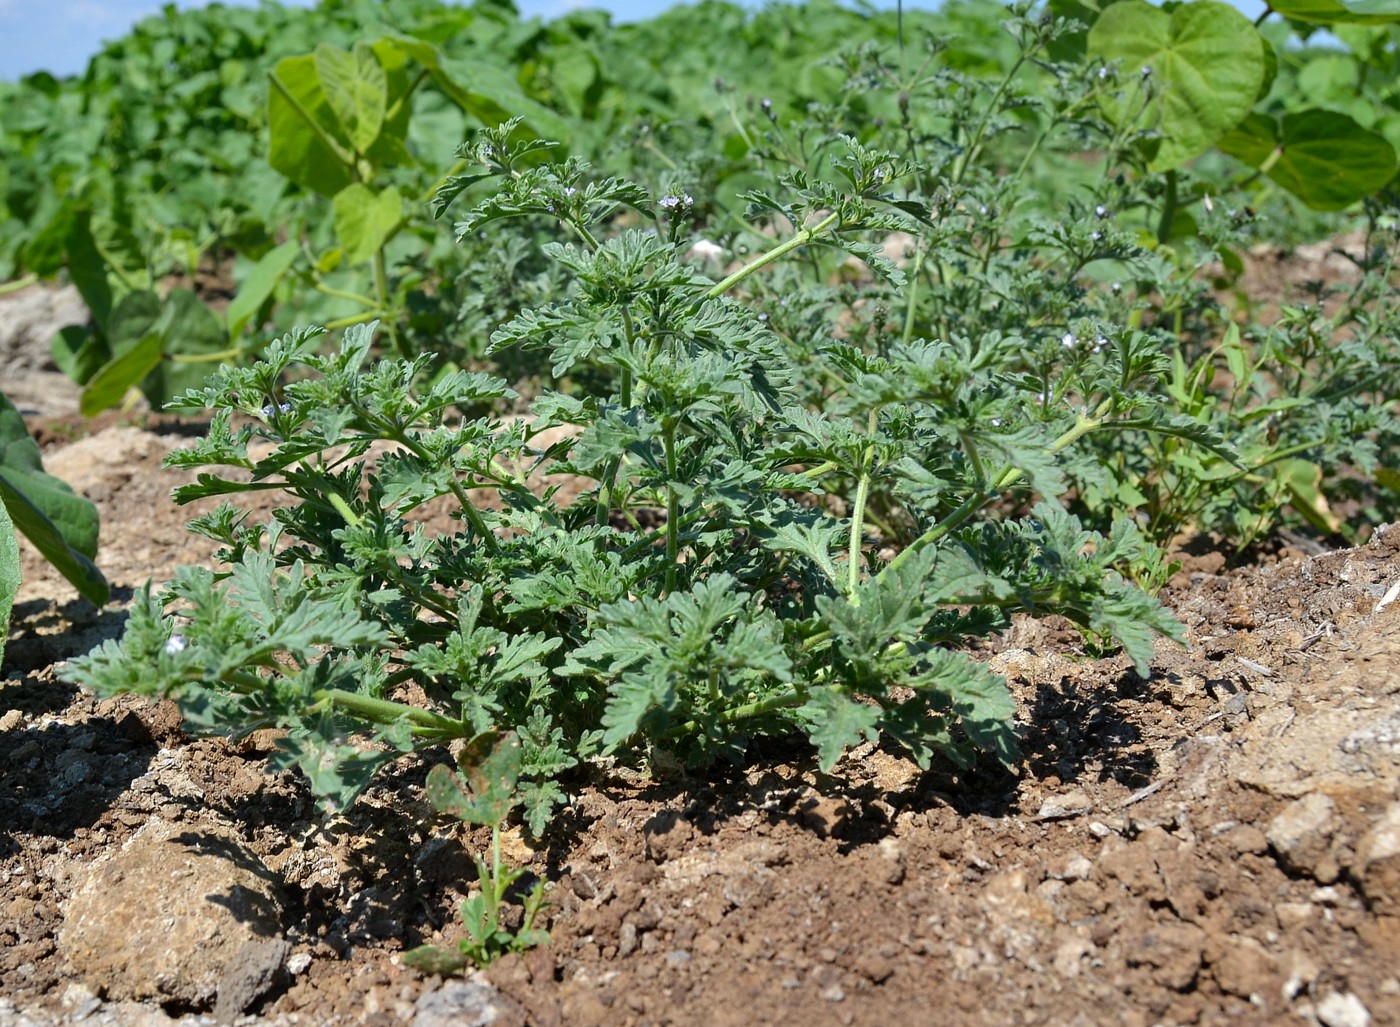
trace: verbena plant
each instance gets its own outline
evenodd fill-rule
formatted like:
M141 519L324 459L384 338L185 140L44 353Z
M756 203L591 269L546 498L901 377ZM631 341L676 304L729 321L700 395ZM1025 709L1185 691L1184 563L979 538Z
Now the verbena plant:
M1167 246L1185 205L1213 208L1185 170L1151 166L1156 129L1123 113L1151 108L1150 76L1123 77L1109 63L1051 59L1067 24L1018 11L1008 21L1009 59L966 68L936 47L917 57L858 50L835 62L853 87L794 115L760 102L731 112L745 145L746 210L686 182L708 165L648 143L632 163L638 180L607 175L506 123L478 134L436 199L436 213L467 206L456 233L478 250L508 223L528 228L510 242L553 287L546 301L513 313L509 297L473 311L500 310L491 357L544 356L552 370L527 405L503 377L376 350L377 323L351 325L331 350L322 329L292 331L249 367L224 367L177 406L217 411L207 439L170 457L173 466L215 468L176 493L179 501L271 490L282 500L266 525L226 504L191 526L222 545L220 570L185 568L163 592L138 595L125 635L73 664L71 678L100 690L174 696L193 725L214 731L284 728L280 761L301 768L322 796L347 803L383 764L411 751L468 742L461 764L481 780L455 798L441 770L431 788L440 806L496 829L517 802L532 832L544 831L568 775L595 759L744 760L759 736L806 734L825 768L856 744L888 738L919 763L1017 762L1015 708L1005 683L961 649L1022 613L1065 616L1099 649L1120 645L1145 675L1156 635L1181 639L1180 625L1148 594L1169 568L1127 509L1144 510L1163 474L1206 459L1242 475L1252 470L1185 386L1185 367L1238 357L1207 344L1224 321L1197 279L1214 254L1239 238L1242 218L1199 216L1190 239ZM476 961L511 944L497 917L509 883L492 859L459 956ZM509 759L510 801L491 765ZM1143 461L1146 439L1176 460Z
M73 677L97 688L175 695L195 724L230 731L275 724L289 729L284 750L324 795L346 802L381 764L406 751L500 728L520 735L522 805L535 832L561 797L559 776L589 757L661 751L692 761L743 757L754 736L805 731L828 768L850 746L886 735L926 767L938 755L966 765L980 752L1015 762L1014 707L1004 681L953 647L1004 627L1012 611L1065 615L1098 642L1120 642L1145 674L1155 633L1180 638L1175 620L1123 575L1160 578L1160 557L1130 521L1091 533L1051 500L1063 490L1062 458L1088 433L1131 428L1182 433L1150 386L1166 364L1149 333L1101 324L1051 387L1020 374L1025 339L998 331L933 341L904 326L871 344L791 339L745 292L772 264L801 249L841 247L896 287L905 277L870 238L902 228L942 241L933 203L963 220L945 183L914 161L827 134L818 171L784 175L785 196L754 194L753 209L790 233L716 283L683 261L690 196L675 190L655 201L638 184L593 176L578 158L542 163L547 146L513 140L513 123L484 134L463 156L476 168L439 194L440 210L485 181L498 183L457 226L463 236L507 218L548 217L573 237L545 248L573 283L555 304L521 313L496 332L496 346L544 347L559 378L586 364L592 389L541 390L524 419L462 415L512 398L506 382L477 371L427 376L429 358L372 360L373 325L352 326L329 356L316 329L293 332L250 368L224 368L181 406L219 411L205 441L170 458L176 466L223 466L246 476L202 475L178 500L275 488L293 499L264 527L226 506L192 526L224 544L225 573L186 568L159 598L148 591L135 603L126 636L74 664ZM999 83L966 80L965 102L984 128L1022 98L1006 92L1016 69ZM1024 485L1044 498L1027 517L985 516L988 508ZM426 505L447 502L461 529L437 534L413 522ZM829 402L814 410L808 373L819 359ZM531 484L560 474L572 482L573 502ZM954 189L995 177L966 159ZM623 210L657 223L659 230L619 229ZM428 708L395 698L410 681L427 693ZM899 528L872 531L872 500L878 493L882 523ZM1031 31L1020 40L1034 51L1047 36Z

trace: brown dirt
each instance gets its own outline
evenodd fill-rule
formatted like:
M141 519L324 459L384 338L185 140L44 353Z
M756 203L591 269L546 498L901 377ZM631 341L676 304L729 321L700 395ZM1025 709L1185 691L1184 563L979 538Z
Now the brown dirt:
M805 747L769 747L746 769L704 777L641 779L601 769L571 784L572 800L541 848L508 836L508 854L550 883L550 947L502 960L467 988L404 969L406 947L457 938L456 904L472 887L471 857L488 839L431 814L421 792L427 761L406 759L342 816L320 812L300 777L268 770L268 740L189 739L170 704L96 698L59 681L61 662L118 632L131 590L212 554L166 497L185 478L158 465L165 452L188 441L193 426L156 418L79 437L75 422L35 417L50 468L100 505L103 521L101 561L118 597L106 611L92 612L30 552L0 684L0 1024L201 1022L211 1003L179 1000L181 981L142 982L140 961L121 973L87 963L64 929L81 894L85 921L102 922L89 884L141 848L122 848L151 824L166 837L218 837L234 872L270 879L282 905L272 970L241 949L215 977L253 1023L634 1025L867 1024L1400 1024L1400 600L1400 529L1377 531L1365 548L1313 556L1285 551L1273 563L1230 570L1212 553L1194 556L1164 597L1190 630L1189 650L1163 645L1145 682L1121 659L1088 661L1055 626L1022 622L985 653L1011 680L1021 706L1027 763L1019 777L995 770L920 772L896 753L866 745L822 775Z

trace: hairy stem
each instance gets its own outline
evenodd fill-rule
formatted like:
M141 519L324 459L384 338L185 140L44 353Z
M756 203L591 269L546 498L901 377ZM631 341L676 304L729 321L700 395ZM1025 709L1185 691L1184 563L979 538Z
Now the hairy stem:
M871 441L866 447L852 512L849 546L846 591L848 601L854 606L859 605L858 590L860 582L861 548L863 537L863 523L871 485L875 451L874 435L877 429L878 409L871 411L868 419L867 434Z
M840 213L834 211L815 224L801 230L785 242L761 254L708 290L705 295L705 299L716 299L758 270L780 258L786 254L812 241L840 223Z

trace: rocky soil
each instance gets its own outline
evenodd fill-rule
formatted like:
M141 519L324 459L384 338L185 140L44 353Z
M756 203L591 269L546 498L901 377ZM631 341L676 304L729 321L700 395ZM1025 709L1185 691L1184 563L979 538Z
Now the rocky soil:
M739 1025L764 1024L1320 1024L1329 1027L1400 1025L1400 529L1378 529L1365 547L1338 552L1283 550L1259 564L1233 569L1206 545L1193 546L1165 598L1190 631L1189 649L1163 644L1147 681L1121 660L1089 661L1055 625L1019 624L983 654L1012 680L1022 712L1027 762L1022 772L919 770L894 752L865 746L822 775L805 747L759 751L746 769L699 778L594 773L573 783L572 802L539 848L510 835L507 853L549 883L552 944L460 981L420 976L400 965L407 947L457 938L456 903L473 888L471 855L489 839L433 815L421 792L428 763L406 759L344 814L326 814L297 776L269 769L270 737L231 742L187 737L169 704L93 697L61 681L61 662L120 631L123 602L146 581L212 555L166 498L182 478L159 463L198 427L144 415L79 423L73 390L11 332L0 347L0 388L17 391L51 469L101 506L102 562L117 596L105 611L88 608L31 553L0 680L0 1025L226 1023L266 1024Z

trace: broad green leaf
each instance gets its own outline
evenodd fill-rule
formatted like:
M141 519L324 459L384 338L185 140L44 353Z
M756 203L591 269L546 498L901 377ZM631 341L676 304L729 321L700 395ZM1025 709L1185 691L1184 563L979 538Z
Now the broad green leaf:
M268 118L270 138L269 161L274 168L301 186L328 197L333 196L352 182L353 155L346 150L347 141L339 137L339 122L321 87L314 55L284 58L270 73L268 99Z
M1265 114L1252 114L1216 144L1224 152L1264 172L1271 179L1315 210L1342 210L1385 187L1397 171L1397 151L1384 136L1364 128L1347 115L1325 109L1312 109L1284 115L1281 122Z
M112 312L108 322L107 335L112 355L119 355L133 347L152 330L162 311L162 302L158 294L149 290L141 290L125 294Z
M1330 535L1339 533L1344 525L1341 518L1331 509L1323 489L1324 476L1321 466L1306 460L1295 458L1281 461L1274 465L1275 472L1285 488L1294 509L1317 530Z
M11 612L21 580L19 551L13 523L4 504L0 502L0 665L2 665Z
M108 597L108 584L91 561L96 554L99 524L97 509L90 501L75 494L67 484L44 472L38 446L30 436L18 411L4 395L0 393L0 504L4 504L14 525L83 595L96 605L104 605Z
M120 404L127 391L142 381L160 363L163 346L163 334L154 330L147 333L133 346L104 365L92 378L81 394L80 410L83 415L89 417Z
M262 257L246 276L237 294L230 303L227 310L228 334L230 339L237 339L272 293L278 282L291 266L300 250L299 243L294 238L271 250Z
M1196 0L1168 12L1139 0L1123 0L1108 7L1089 32L1089 51L1105 60L1119 62L1121 78L1130 83L1123 106L1109 113L1117 120L1139 111L1138 89L1149 89L1152 94L1145 111L1149 126L1160 130L1163 138L1151 165L1154 171L1176 168L1204 152L1246 116L1255 101L1266 74L1265 44L1248 19L1229 5L1211 0Z
M377 195L364 184L354 183L337 193L333 201L337 237L349 263L356 264L369 260L392 237L402 218L403 204L402 197L396 187L391 186Z
M105 340L89 326L70 325L58 330L51 342L51 356L61 371L77 384L84 386L107 361L109 351Z
M440 89L463 110L490 126L494 126L514 116L522 117L527 127L539 136L559 142L565 151L577 130L572 122L525 94L512 74L504 69L475 60L445 58L439 49L423 40L396 35L377 44L395 46L427 68Z
M98 250L91 228L91 217L86 211L74 218L67 236L67 267L72 280L82 297L100 331L106 332L109 318L114 302L106 261Z
M1276 2L1270 1L1272 11L1298 21L1320 24L1382 24L1400 22L1400 0L1280 0Z
M351 143L358 154L365 154L377 138L383 125L387 104L387 81L385 72L368 43L358 42L350 53L329 43L320 43L313 54L318 78L327 102L337 118L343 134Z
M50 219L30 235L22 250L23 265L29 270L44 278L57 274L64 265L67 241L75 215L72 202L66 201L53 212Z
M140 388L153 407L161 407L185 391L200 388L217 364L207 359L193 360L188 358L207 357L224 352L228 347L228 336L222 319L191 291L186 289L173 289L166 298L162 313L163 337L163 358L141 383Z

